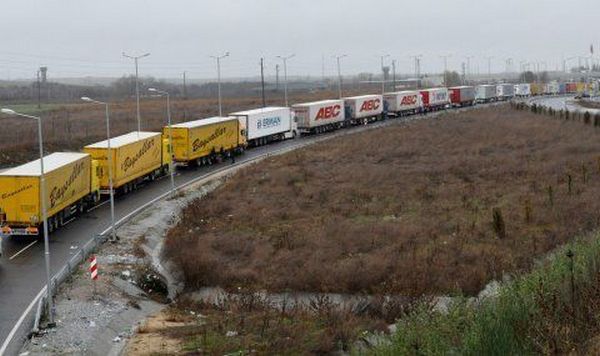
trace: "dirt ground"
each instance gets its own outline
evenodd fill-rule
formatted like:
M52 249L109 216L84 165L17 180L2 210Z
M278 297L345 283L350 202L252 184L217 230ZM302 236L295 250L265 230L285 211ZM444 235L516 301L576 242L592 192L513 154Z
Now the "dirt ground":
M487 283L506 274L528 270L537 258L575 236L598 227L600 220L600 143L596 129L577 123L510 110L505 106L458 114L450 112L439 119L410 123L336 139L275 158L244 170L206 198L194 202L184 210L181 221L168 233L166 252L184 271L188 290L215 285L231 289L247 286L272 291L311 291L357 293L392 293L406 295L461 293L475 295Z

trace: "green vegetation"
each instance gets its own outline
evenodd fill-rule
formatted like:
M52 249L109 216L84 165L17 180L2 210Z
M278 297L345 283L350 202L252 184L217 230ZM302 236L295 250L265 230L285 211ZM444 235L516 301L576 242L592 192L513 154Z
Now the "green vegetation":
M373 353L384 355L447 355L451 354L470 355L512 355L543 354L564 354L575 350L584 355L596 346L585 342L600 332L600 263L600 234L596 233L568 244L556 252L546 261L528 274L508 282L499 289L497 297L489 297L477 305L465 299L455 302L446 313L437 312L424 305L410 313L397 323L397 333L393 336L391 344L379 348Z

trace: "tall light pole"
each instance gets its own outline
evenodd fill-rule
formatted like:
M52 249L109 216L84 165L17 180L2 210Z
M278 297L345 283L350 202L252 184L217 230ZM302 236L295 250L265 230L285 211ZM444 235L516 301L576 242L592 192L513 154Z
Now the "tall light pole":
M109 194L110 196L111 222L111 241L116 242L117 240L115 224L115 207L114 196L113 173L113 161L111 151L110 121L109 114L109 104L105 102L94 100L88 97L82 97L81 100L91 103L105 106L106 133L107 137L107 145L108 167Z
M284 91L285 105L287 108L288 104L288 89L287 70L287 60L293 58L296 54L292 54L288 56L276 56L279 58L283 61L284 69Z
M396 59L392 60L392 64L393 82L393 87L392 91L394 92L396 89Z
M47 220L46 188L44 164L43 149L42 118L36 116L32 116L16 112L14 110L4 108L0 111L7 115L21 117L36 120L38 125L38 138L40 161L40 196L42 212L42 217L45 257L45 262L47 282L46 290L47 298L47 305L50 325L54 325L54 310L52 296L51 280L50 261L49 236Z
M384 59L391 56L389 54L385 54L380 56L381 62L382 80L382 96L385 92L385 76L384 63Z
M447 67L447 59L453 55L447 54L445 55L440 55L440 59L441 57L443 59L444 67L444 74L443 76L444 80L444 86L448 86L447 79L448 70Z
M468 56L466 57L467 63L467 68L466 73L467 73L466 77L469 78L471 74L471 59L475 58L473 57L475 56Z
M338 80L338 91L339 97L341 100L342 96L342 82L341 67L340 62L341 58L347 57L347 55L346 54L342 55L338 55L333 57L336 58L337 62Z
M222 59L229 56L230 55L229 51L224 54L219 56L210 56L210 57L215 59L216 61L217 66L218 84L218 101L219 115L221 118L222 114L222 110L221 93L221 79L220 60Z
M488 84L490 84L492 80L491 75L491 67L492 59L495 57L491 56L486 57L486 58L488 62Z
M176 191L175 186L174 173L175 175L173 164L173 155L172 132L172 125L170 105L170 94L166 91L161 90L154 88L149 88L148 91L156 93L163 96L166 96L167 112L168 128L169 148L169 152L170 158L169 165L171 185L171 195L174 196Z
M123 51L122 56L131 59L133 59L135 64L136 87L136 99L137 127L138 125L137 131L140 132L141 130L141 121L140 108L139 85L139 81L138 60L141 58L147 57L151 54L150 53L146 53L142 55L138 56L132 56L128 55L124 52Z
M414 59L415 73L415 85L416 89L419 89L420 87L420 60L422 57L422 55L418 54L420 55L408 56L413 59Z

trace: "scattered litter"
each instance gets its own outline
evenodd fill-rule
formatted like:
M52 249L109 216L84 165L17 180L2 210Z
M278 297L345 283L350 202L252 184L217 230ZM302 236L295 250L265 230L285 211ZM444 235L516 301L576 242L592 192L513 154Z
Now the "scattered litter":
M128 270L124 270L126 271L122 271L121 274L124 277L129 278L131 276L131 272Z
M95 321L90 321L89 326L89 327L94 328L96 327L96 325Z
M113 341L113 342L117 343L121 341L122 340L121 337L118 336L114 338Z
M75 245L71 245L70 248L71 250L75 250L79 247Z
M227 331L226 336L227 337L234 337L238 335L238 332L236 331Z

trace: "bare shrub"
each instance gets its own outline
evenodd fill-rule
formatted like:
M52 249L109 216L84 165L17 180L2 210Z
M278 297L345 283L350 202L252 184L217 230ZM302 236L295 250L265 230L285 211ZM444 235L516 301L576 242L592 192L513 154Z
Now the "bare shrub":
M285 291L355 292L376 293L385 287L387 292L413 296L443 292L476 294L491 278L499 278L505 273L529 269L537 255L544 254L577 234L598 227L600 175L591 173L590 164L599 168L600 141L594 129L573 121L549 120L527 111L513 111L498 107L442 116L439 120L428 120L393 126L335 139L275 158L245 169L205 199L195 201L184 209L182 219L169 233L165 244L167 255L183 268L188 288L219 285L227 288L248 287ZM587 184L579 184L581 175Z

